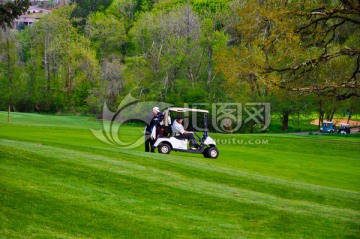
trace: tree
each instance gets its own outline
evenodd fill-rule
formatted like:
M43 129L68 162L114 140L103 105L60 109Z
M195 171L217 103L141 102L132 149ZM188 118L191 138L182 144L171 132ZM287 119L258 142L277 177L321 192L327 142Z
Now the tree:
M27 11L30 6L30 1L28 0L15 0L13 1L8 1L1 3L0 4L0 27L4 29L6 26L11 27L12 22L16 19L21 15Z
M279 87L293 91L301 91L331 96L335 97L339 100L354 96L360 96L357 78L359 73L360 51L359 47L360 7L358 1L328 1L321 3L314 1L287 1L278 0L274 1L242 2L236 5L235 16L239 21L234 21L235 37L239 40L218 58L221 62L227 54L231 57L218 67L226 74L230 80L237 80L241 76L248 76L252 74L257 77L248 80L248 84L261 80L264 85ZM341 66L342 70L336 77L332 73L333 65ZM238 69L232 72L233 67Z
M0 3L0 28L4 30L5 36L4 38L6 42L5 47L7 67L7 77L9 81L9 91L8 93L9 97L8 101L9 103L8 107L9 113L8 120L10 120L10 104L14 107L13 86L13 71L11 65L11 61L15 58L10 55L11 47L11 41L9 38L9 34L7 34L8 30L6 28L11 26L14 20L24 13L29 8L30 4L30 0L16 0L14 1L9 1Z
M200 20L192 10L189 4L172 11L161 11L153 13L144 13L134 25L130 32L133 44L136 49L136 53L143 55L146 60L147 67L151 70L151 75L147 76L150 88L158 90L159 100L165 100L165 96L176 89L176 82L186 80L189 86L194 86L201 81L202 73L206 67L205 54L205 49L200 45L201 35L201 27Z
M37 64L40 60L42 69L43 77L39 77L38 80L45 79L42 92L43 96L42 99L41 110L50 111L58 110L64 107L68 110L86 106L86 99L89 94L90 88L98 86L98 82L100 75L100 69L97 61L95 52L90 49L90 41L83 36L82 37L72 25L71 16L74 6L67 6L55 11L51 14L47 15L33 26L32 31L36 32L30 40L33 49L30 53L28 64Z
M226 40L227 40L226 36L222 30L216 31L216 22L209 18L204 18L201 23L201 37L200 44L204 49L204 53L205 59L204 59L206 66L206 74L203 79L206 79L206 91L208 96L208 100L212 102L215 101L216 97L220 96L222 101L226 100L222 93L221 94L222 89L221 84L223 80L221 75L213 69L215 68L214 53L222 51L222 47L226 45Z
M217 69L225 75L225 85L228 93L235 99L249 99L255 101L264 97L272 99L274 109L278 108L282 115L283 130L287 128L287 122L290 115L301 112L301 99L292 95L303 95L318 98L326 97L325 102L331 102L360 96L358 79L360 59L359 40L359 7L355 3L350 6L346 6L343 1L298 1L267 0L263 1L236 1L232 3L233 14L231 27L227 29L228 39L227 49L219 52L215 55ZM320 115L324 115L323 104L320 108ZM273 94L282 90L283 94ZM328 113L330 117L334 108ZM284 95L289 97L280 97Z
M153 5L153 1L151 0L114 0L111 4L107 10L107 14L115 16L122 20L125 24L125 27L127 31L129 30L132 25L133 22L138 18L141 13L150 11L151 10Z
M290 117L294 115L299 117L302 114L311 113L312 109L313 111L312 103L313 105L312 98L302 92L287 91L283 89L273 90L265 99L271 103L271 111L279 116L282 124L282 131L286 132L288 130Z
M89 15L86 25L85 31L87 35L90 39L94 48L98 50L98 55L100 59L106 58L113 54L122 55L123 48L127 42L127 37L124 26L121 21L112 15L107 15L101 12L97 12Z
M79 26L85 26L86 21L85 21L89 14L99 11L105 11L106 8L110 5L112 1L110 0L72 0L71 3L72 3L76 6L73 12L72 13L72 17L81 21L76 23L81 25Z
M115 59L110 60L106 59L103 61L102 70L102 84L105 90L105 96L107 101L107 105L110 106L117 106L116 104L119 96L126 83L124 78L123 71L124 66L120 61L120 60L115 58Z
M15 94L14 90L17 89L14 87L16 71L15 69L17 65L17 42L15 36L14 31L8 28L0 29L0 59L1 81L2 85L1 90L2 101L10 108L10 106L15 109Z

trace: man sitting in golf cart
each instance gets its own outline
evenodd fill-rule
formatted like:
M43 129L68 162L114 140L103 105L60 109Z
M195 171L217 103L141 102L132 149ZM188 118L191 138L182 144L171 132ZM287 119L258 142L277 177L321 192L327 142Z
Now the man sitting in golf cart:
M197 149L195 147L196 141L194 137L194 132L190 131L185 131L185 130L182 124L184 119L183 116L179 115L178 115L174 121L172 125L172 131L175 137L179 139L188 139L190 142L190 149L195 150Z

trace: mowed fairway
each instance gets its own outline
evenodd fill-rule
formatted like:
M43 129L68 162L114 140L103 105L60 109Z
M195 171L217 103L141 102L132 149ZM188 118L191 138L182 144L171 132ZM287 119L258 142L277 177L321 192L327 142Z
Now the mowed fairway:
M255 135L231 135L211 134L212 137L219 140L220 155L218 159L206 159L199 155L172 152L168 155L145 153L142 147L126 150L104 144L93 136L90 129L101 129L101 122L88 117L59 116L13 113L10 123L6 122L7 116L5 112L0 112L0 238L300 238L360 238L360 136L288 135L283 134ZM121 129L121 138L125 141L136 140L144 128L127 126Z

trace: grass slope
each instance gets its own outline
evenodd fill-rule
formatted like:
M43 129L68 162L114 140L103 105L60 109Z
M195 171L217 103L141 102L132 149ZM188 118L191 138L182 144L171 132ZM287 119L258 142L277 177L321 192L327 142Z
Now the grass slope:
M6 113L0 112L0 238L332 238L359 238L360 232L360 136L290 135L229 135L211 134L219 143L220 157L215 160L206 159L199 155L172 152L168 155L145 153L142 147L132 150L125 150L106 145L95 138L89 130L101 128L101 123L90 118L70 116L51 116L14 113L10 123L6 123ZM122 127L121 133L127 141L137 139L143 128Z

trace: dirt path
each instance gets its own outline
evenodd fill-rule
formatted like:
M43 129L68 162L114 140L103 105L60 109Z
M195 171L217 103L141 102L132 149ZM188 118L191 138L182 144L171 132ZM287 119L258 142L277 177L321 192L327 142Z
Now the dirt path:
M349 119L345 118L335 118L331 121L337 125L335 126L339 126L342 123L348 123L347 120ZM352 120L350 120L349 123L350 126L353 127L359 127L360 125L360 121ZM318 125L319 121L319 119L316 119L312 121L311 124L316 125Z

